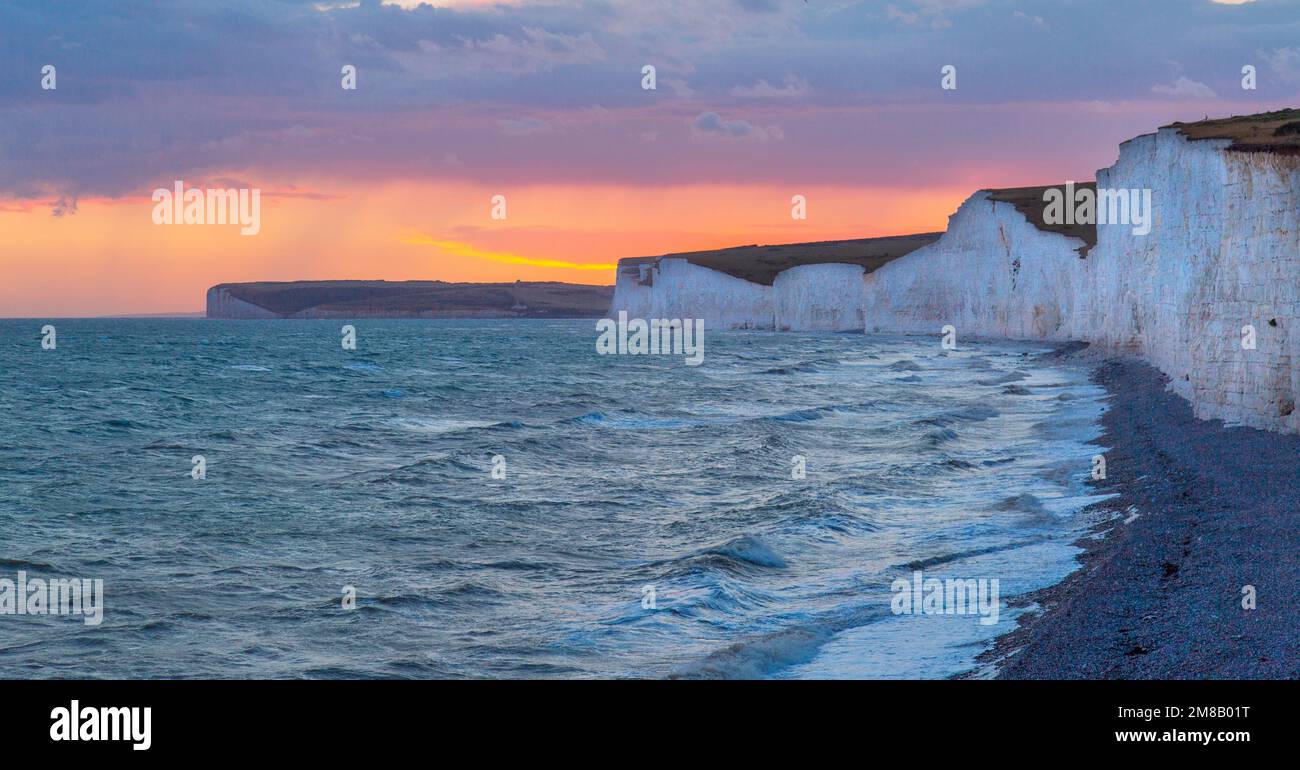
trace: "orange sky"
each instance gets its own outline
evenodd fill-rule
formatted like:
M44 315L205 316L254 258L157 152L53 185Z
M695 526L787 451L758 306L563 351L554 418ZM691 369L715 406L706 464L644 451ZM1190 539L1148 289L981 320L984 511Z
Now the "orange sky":
M504 189L445 183L399 183L356 189L355 185L324 180L284 196L273 185L262 186L261 234L243 237L234 225L154 225L150 198L81 199L76 213L54 218L44 203L0 205L0 275L0 317L56 317L203 311L206 288L220 282L313 279L437 279L456 281L556 280L579 283L612 284L614 263L621 257L752 243L780 243L940 230L970 190L900 190L750 186L633 187L544 185ZM790 197L796 193L808 198L808 220L795 222L790 215ZM491 199L496 193L507 196L507 220L491 220ZM240 173L238 178L256 180L256 173Z

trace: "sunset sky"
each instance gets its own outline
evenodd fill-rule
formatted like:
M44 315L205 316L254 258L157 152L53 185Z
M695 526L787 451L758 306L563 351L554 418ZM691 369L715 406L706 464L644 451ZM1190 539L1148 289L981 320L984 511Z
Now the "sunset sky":
M974 189L1088 179L1115 160L1118 142L1170 122L1300 105L1300 2L1185 0L891 0L631 0L519 2L341 3L286 0L18 0L0 5L0 317L47 317L201 311L206 288L220 282L309 279L557 280L609 284L617 258L749 243L780 243L937 230ZM179 180L188 186L255 187L262 191L261 233L242 237L237 226L155 226L151 192ZM940 90L940 68L957 66L957 90ZM790 197L806 196L808 220L790 218ZM341 89L342 66L357 67L357 89ZM507 219L491 219L493 195L507 197ZM1256 66L1258 89L1243 91L1241 69ZM641 88L645 64L656 66L657 89ZM42 89L44 65L56 67L57 89Z

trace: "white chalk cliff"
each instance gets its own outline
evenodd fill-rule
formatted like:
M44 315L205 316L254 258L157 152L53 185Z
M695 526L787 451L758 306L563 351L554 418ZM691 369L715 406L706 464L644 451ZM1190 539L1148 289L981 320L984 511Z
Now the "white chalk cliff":
M1142 356L1170 377L1170 387L1191 402L1198 416L1283 432L1300 433L1300 331L1300 155L1290 152L1228 150L1231 139L1190 139L1173 127L1123 143L1117 163L1097 173L1098 188L1151 189L1154 216L1149 234L1137 235L1128 224L1098 225L1096 244L1081 257L1082 240L1036 227L1011 203L992 200L987 190L975 193L952 216L943 237L867 273L859 264L805 264L781 272L769 287L673 258L625 260L620 264L611 313L626 309L632 317L704 318L708 327L938 334L949 323L963 336L1087 342L1105 351ZM1254 348L1242 344L1245 326L1254 327Z
M682 258L665 258L657 260L637 259L620 259L610 317L616 317L619 310L626 310L631 318L704 318L706 328L772 329L773 325L772 287L755 283L693 264Z
M274 312L234 296L227 285L220 285L209 288L206 297L207 317L212 318L235 319L269 319L278 317Z

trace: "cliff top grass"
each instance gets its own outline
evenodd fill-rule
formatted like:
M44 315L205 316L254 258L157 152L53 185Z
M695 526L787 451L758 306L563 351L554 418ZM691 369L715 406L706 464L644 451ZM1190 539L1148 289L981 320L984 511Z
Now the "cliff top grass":
M1285 109L1279 111L1186 123L1176 122L1165 127L1176 129L1190 140L1223 139L1231 140L1228 150L1246 152L1273 152L1287 154L1300 154L1300 109Z
M479 283L452 283L440 281L390 281L341 280L334 281L257 282L220 284L212 289L226 289L230 295L278 314L287 315L307 310L403 313L435 312L439 313L516 312L526 315L562 315L598 316L604 313L612 297L612 287L550 282Z
M1010 203L1031 223L1040 230L1081 239L1086 244L1077 250L1082 258L1097 242L1096 224L1047 224L1043 216L1045 207L1044 194L1048 189L1058 189L1064 191L1065 185L1055 185L993 189L985 189L991 200ZM1096 191L1096 182L1075 182L1074 190L1085 189Z
M696 265L731 275L753 283L771 285L780 272L801 265L835 263L861 265L870 272L899 257L937 240L943 233L929 233L846 240L776 245L749 245L713 250L665 254L661 257L646 257L621 260L623 264L631 265L652 262L661 258L682 258Z

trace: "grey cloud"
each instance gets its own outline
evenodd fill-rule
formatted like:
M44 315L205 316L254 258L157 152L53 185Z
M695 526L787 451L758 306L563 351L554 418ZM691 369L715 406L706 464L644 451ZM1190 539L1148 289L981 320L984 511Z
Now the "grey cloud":
M1180 76L1172 84L1157 84L1150 89L1153 93L1181 98L1204 99L1212 99L1216 97L1214 90L1202 83Z
M765 140L769 138L779 139L783 136L780 128L775 126L763 128L744 120L725 120L717 112L703 112L691 121L691 127L696 136L732 139L742 139Z
M77 214L78 202L77 196L64 193L60 195L52 205L52 215L56 217L62 217L67 214Z
M811 92L811 88L806 79L791 75L787 75L780 86L773 86L763 79L759 79L753 86L737 86L732 88L730 92L733 96L744 98L756 98L760 99L801 97L807 95Z
M515 136L523 136L552 130L552 125L546 121L531 117L502 119L496 121L502 133Z
M1258 51L1257 55L1263 57L1267 62L1271 71L1279 77L1283 82L1290 83L1300 82L1300 47L1283 47L1268 52Z

